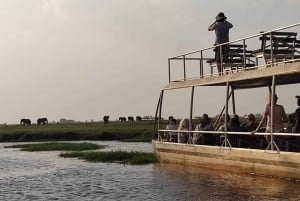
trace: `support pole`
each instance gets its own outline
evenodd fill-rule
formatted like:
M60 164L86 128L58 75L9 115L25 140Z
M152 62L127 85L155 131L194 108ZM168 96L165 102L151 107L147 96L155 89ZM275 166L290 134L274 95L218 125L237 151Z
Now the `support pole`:
M272 87L271 102L271 115L270 113L271 119L271 142L270 140L271 145L271 149L273 152L274 148L273 144L274 140L273 133L274 113L274 103L275 87L275 77L273 74L272 79ZM272 39L271 40L272 42Z
M200 54L200 59L201 57L200 62L200 77L202 78L204 74L203 69L203 52L201 49Z
M186 80L186 62L185 55L183 56L183 60L184 74L184 80Z
M243 39L243 70L247 69L246 68L246 48L245 39Z
M233 114L236 114L235 100L234 88L235 87L231 86L231 90L232 100L232 106Z
M221 111L221 112L215 122L213 126L215 129L218 123L219 123L220 119L224 112L226 106L224 105ZM229 100L232 94L232 93L231 91L228 97L228 101Z
M170 59L168 59L168 72L169 80L169 84L171 81L171 71L170 67L171 69Z
M225 147L230 147L231 149L231 145L228 139L227 133L228 129L228 117L227 119L228 113L228 107L229 97L228 99L229 95L229 83L227 80L226 86L227 90L226 91L226 97L225 112L225 138L221 146L225 145Z
M270 40L271 54L271 66L275 65L274 64L274 55L273 51L275 47L274 48L273 40L272 31L270 34Z
M223 58L222 45L218 46L220 47L220 69L219 76L221 72L222 75L223 73Z
M270 149L270 150L274 151L274 147L275 147L277 152L279 153L280 151L279 147L277 145L274 139L273 131L274 117L274 109L275 105L273 104L275 104L274 100L276 87L275 80L275 75L273 75L272 78L272 82L271 99L271 112L270 116L271 120L271 128L270 137L270 141L266 149Z
M157 136L158 140L161 140L161 138L160 134L158 130L160 130L160 121L161 117L162 103L163 96L164 90L162 90L160 94L159 99L156 110L155 116L155 120L156 122L154 124L154 135L157 131ZM157 128L156 130L156 126L157 124ZM153 139L155 138L154 136ZM158 115L159 113L159 117Z
M190 110L190 114L189 127L189 131L193 130L192 126L193 114L193 108L194 92L194 86L192 86L191 95ZM188 142L186 143L191 144L192 140L192 137L190 131L189 133Z

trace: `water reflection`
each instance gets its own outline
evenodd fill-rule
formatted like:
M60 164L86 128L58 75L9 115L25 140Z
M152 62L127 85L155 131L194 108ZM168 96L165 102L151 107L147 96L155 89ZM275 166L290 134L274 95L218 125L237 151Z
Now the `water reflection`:
M233 200L237 201L242 200L300 200L300 192L296 189L300 189L300 183L283 179L268 178L255 175L241 174L236 174L225 172L196 168L195 168L164 164L160 166L155 166L158 170L154 172L159 172L160 177L159 180L164 180L164 184L168 187L167 193L176 194L182 200ZM165 179L160 176L164 175Z
M108 201L123 200L179 200L203 201L212 200L229 200L300 200L300 183L281 179L275 179L251 175L243 175L212 171L203 169L164 164L137 166L126 165L110 163L91 163L76 159L58 157L59 152L22 152L15 149L4 149L3 146L0 150L0 200L103 200ZM152 145L149 143L96 142L99 144L103 144L111 146L106 150L134 150L151 151Z

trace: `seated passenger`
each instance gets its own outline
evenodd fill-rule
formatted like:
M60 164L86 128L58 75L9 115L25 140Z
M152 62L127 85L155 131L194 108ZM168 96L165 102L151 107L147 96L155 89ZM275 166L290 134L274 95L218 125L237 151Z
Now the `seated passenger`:
M221 117L215 130L218 131L224 132L226 127L225 120L225 115L224 113ZM225 135L223 134L218 134L217 136L216 134L217 144L220 145L221 145L224 139L225 139ZM230 125L230 116L231 115L227 114L227 130Z
M294 129L293 127L293 132L296 133L300 133L300 96L296 96L297 100L297 103L299 107L296 109L295 114L295 119L296 121Z
M299 107L296 110L294 114L295 121L295 125L292 129L292 132L297 134L300 133L300 96L296 96L297 99L297 103ZM300 150L300 137L296 136L293 136L289 138L289 147L291 151L295 151L299 152Z
M167 141L171 142L175 142L179 141L177 139L177 132L169 132L171 131L165 133L167 138ZM177 124L177 120L173 118L171 119L170 119L169 123L166 127L166 130L177 130L178 128Z
M189 129L189 120L187 119L182 119L179 124L178 131L188 131ZM189 133L183 132L178 132L178 143L185 143L187 142L188 134Z
M197 125L195 129L195 131L212 131L213 129L213 128L211 124L211 120L205 112L200 119L200 124ZM193 138L192 140L193 144L201 144L205 143L204 140L208 140L211 138L208 136L212 134L195 133L193 134Z
M229 128L228 126L228 131L233 132L243 132L244 130L240 123L239 116L236 114L231 118ZM241 147L241 146L243 139L243 135L241 134L230 134L228 138L232 145L232 146Z
M241 147L248 148L262 148L263 138L262 136L247 135L243 135L242 138ZM250 132L256 129L258 125L258 124L256 121L255 117L251 112L246 118L246 122L243 126L244 131L246 132Z
M284 147L286 151L294 151L296 147L297 143L297 137L295 136L285 136ZM285 130L286 133L293 133L293 132L295 128L295 124L296 122L295 118L295 114L289 114L288 117L288 124L286 129Z
M255 117L251 112L246 118L246 122L243 126L243 127L246 132L250 132L256 129L258 125L258 123L256 121Z
M288 117L288 123L287 127L285 131L287 133L293 133L293 129L295 126L296 121L295 116L294 114L289 114Z
M216 129L218 131L225 131L225 114L223 114L219 121L219 123ZM227 114L227 129L229 127L230 123L230 116L231 115Z
M238 132L243 130L243 128L242 128L240 123L239 116L235 114L235 116L234 114L231 120L230 119L230 124L228 128L228 131L234 132Z

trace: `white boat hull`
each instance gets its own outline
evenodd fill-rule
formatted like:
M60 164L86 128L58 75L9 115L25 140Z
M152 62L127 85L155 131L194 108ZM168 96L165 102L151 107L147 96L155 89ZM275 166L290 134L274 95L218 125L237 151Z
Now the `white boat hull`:
M271 176L298 179L300 179L300 153L288 152L279 152L254 149L234 148L229 148L214 146L196 145L190 144L172 143L156 141L152 141L154 152L161 163L170 163L188 166L202 167L207 168L237 172L244 173L253 173Z

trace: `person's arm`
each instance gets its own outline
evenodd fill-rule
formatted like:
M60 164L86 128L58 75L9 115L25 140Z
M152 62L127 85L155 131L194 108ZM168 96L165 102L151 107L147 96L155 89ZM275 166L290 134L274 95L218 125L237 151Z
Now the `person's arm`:
M208 31L212 31L216 29L215 28L216 21L208 27Z
M233 25L231 23L227 21L229 28L229 29L233 28Z
M282 119L284 123L288 122L288 118L285 111L283 105L282 107L283 113L283 117L282 118L284 119Z
M262 118L257 127L254 131L251 132L251 134L255 134L255 132L257 132L267 120L268 112L267 106L268 107L267 105L266 105L264 113Z

